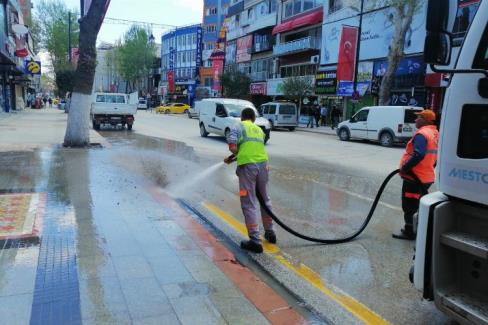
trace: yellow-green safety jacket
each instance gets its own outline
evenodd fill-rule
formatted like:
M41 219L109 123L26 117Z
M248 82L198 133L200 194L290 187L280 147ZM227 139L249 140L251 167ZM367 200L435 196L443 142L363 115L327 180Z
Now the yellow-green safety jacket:
M240 136L238 144L237 163L238 166L255 163L260 163L268 161L268 157L264 147L264 143L265 135L261 128L256 125L250 121L242 121L240 124Z

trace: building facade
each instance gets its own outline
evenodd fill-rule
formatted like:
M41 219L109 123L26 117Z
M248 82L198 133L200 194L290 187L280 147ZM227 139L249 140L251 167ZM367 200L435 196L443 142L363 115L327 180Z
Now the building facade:
M30 26L31 4L28 0L5 0L0 2L0 106L0 110L7 112L18 109L23 109L27 103L27 94L36 92L32 84L39 84L39 80L41 71L40 62L35 61L30 66L35 66L30 73L27 69L28 64L36 58L32 48L33 43L32 38L28 30L28 26Z
M202 62L202 28L200 24L177 28L167 33L162 36L161 53L161 87L160 94L168 100L177 100L187 102L191 101L195 96L196 88L200 82L200 69Z

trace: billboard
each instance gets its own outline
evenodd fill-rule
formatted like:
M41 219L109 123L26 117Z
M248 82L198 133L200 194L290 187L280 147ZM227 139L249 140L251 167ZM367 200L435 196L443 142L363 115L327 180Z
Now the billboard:
M391 7L368 13L363 15L363 22L361 36L360 60L368 60L378 58L386 57L394 35L395 26L390 17L394 17ZM340 46L340 39L343 26L359 26L359 18L356 16L328 23L324 23L322 27L322 40L321 65L336 64ZM406 55L423 52L424 41L426 36L425 23L426 11L427 3L425 1L414 16L410 27L406 35L404 51Z
M251 60L251 53L253 36L254 35L250 34L248 35L237 39L236 59L236 63L238 63L247 62Z

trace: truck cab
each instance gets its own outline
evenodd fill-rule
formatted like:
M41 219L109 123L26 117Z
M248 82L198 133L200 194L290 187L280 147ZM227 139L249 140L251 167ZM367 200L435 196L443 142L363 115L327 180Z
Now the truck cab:
M435 72L451 74L451 79L443 102L437 170L437 183L439 191L422 197L420 204L413 279L415 287L423 293L423 297L434 301L438 308L456 321L462 324L488 324L488 0L482 0L465 38L453 69L442 68L450 63L452 38L450 33L458 5L457 1L439 0L430 0L427 17L427 35L424 52L425 60Z

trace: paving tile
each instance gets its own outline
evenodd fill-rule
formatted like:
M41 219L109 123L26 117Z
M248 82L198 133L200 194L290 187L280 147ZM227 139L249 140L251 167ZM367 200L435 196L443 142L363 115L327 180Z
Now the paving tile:
M123 256L119 257L113 257L112 260L118 276L121 281L128 279L135 278L145 278L154 276L152 270L145 257L141 256Z
M32 293L34 290L39 252L39 247L30 247L28 248L13 248L6 250L0 251L0 296L19 295L19 294Z
M137 255L138 256L142 256L143 252L140 248L137 241L129 236L130 237L124 238L115 238L111 240L107 240L107 250L112 257L131 256Z
M129 312L117 312L119 313L96 314L91 317L82 320L83 325L129 325L133 324Z
M181 261L178 256L174 255L168 255L160 257L151 257L148 261L155 276L159 283L163 285L167 284L183 282L194 281L194 279L190 273Z
M183 257L181 258L183 262L195 280L199 282L209 282L213 280L217 277L222 274L218 267L206 256L194 256L190 257Z
M86 237L81 240L78 240L76 244L77 256L84 257L89 257L97 255L102 255L107 251L107 246L104 238L98 237L94 238Z
M273 324L294 325L302 325L308 324L303 318L303 317L289 307L290 308L282 308L278 310L273 311L266 314L267 319Z
M101 278L80 279L80 298L82 318L84 319L93 318L97 318L94 316L108 316L116 314L128 314L128 308L125 302L125 298L122 291L118 278L114 277L107 277Z
M0 320L6 320L15 321L16 325L30 324L31 310L33 299L32 294L25 294L23 295L17 295L2 297L0 297Z
M77 259L78 273L80 278L85 279L96 278L109 277L113 277L117 275L113 263L111 256L107 255L95 255L93 256L78 256Z
M194 297L187 297L176 299L172 299L170 300L177 315L182 324L196 324L203 325L207 324L211 325L220 324L227 324L213 304L207 297L201 296Z
M150 317L166 315L173 315L173 310L170 303L156 279L152 278L140 278L138 279L129 279L121 282L122 290L131 316L133 320L136 320Z
M154 317L146 318L134 321L133 324L136 325L176 325L181 324L176 315L177 314L172 314L174 315L166 315Z
M164 285L162 287L168 298L174 299L192 296L205 296L215 291L210 285L206 283L192 282L182 282L184 283L179 283Z
M269 324L266 318L256 309L254 305L245 298L226 297L220 296L216 296L212 295L210 299L214 304L215 308L217 308L224 319L230 324L248 325L263 324ZM281 324L280 322L275 324Z

